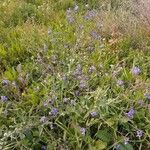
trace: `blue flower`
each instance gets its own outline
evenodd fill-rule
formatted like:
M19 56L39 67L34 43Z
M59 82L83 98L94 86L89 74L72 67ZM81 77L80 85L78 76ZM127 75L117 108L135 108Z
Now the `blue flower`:
M81 134L84 135L86 134L86 128L81 127L80 130Z
M146 99L150 100L150 94L145 93L144 96Z
M144 105L144 101L143 100L139 100L138 102L140 106L143 106Z
M89 69L89 73L93 73L95 70L96 72L96 70L95 66L91 66Z
M124 81L122 80L118 80L117 83L118 86L122 86L124 83Z
M129 112L124 114L126 114L128 118L132 119L134 114L135 114L135 110L132 108L128 111Z
M89 11L88 11L85 16L84 18L87 20L91 20L96 14L97 13L93 10Z
M71 9L69 8L66 12L66 17L68 21L70 24L73 23L74 20Z
M91 34L91 36L95 39L101 39L101 38L100 34L99 36L97 32L93 31Z
M140 137L142 137L144 132L141 130L137 130L136 133L136 137L142 138Z
M45 123L47 121L47 117L43 116L40 118L40 122L43 123Z
M132 74L134 75L138 75L142 72L141 71L139 67L133 67L131 70Z
M2 84L3 86L8 85L10 81L8 80L2 80Z
M42 145L41 148L41 150L47 150L46 146L44 145Z
M52 109L49 113L50 115L55 116L59 113L59 112L58 108L52 108Z
M89 114L93 117L96 117L97 116L97 112L94 111Z
M8 100L7 96L1 96L1 100L3 101L7 101Z
M82 89L88 88L86 87L88 86L86 80L82 79L80 82L79 87Z

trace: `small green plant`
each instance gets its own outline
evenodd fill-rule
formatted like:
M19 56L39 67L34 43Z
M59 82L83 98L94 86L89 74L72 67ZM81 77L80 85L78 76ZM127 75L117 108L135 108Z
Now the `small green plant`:
M150 107L150 70L149 66L150 62L149 39L150 32L144 28L145 24L142 23L141 19L134 15L134 10L130 1L114 0L116 1L99 1L95 0L87 1L74 1L70 0L64 1L60 0L56 1L52 0L13 0L15 1L4 0L0 5L0 39L0 149L7 150L65 150L139 150L146 150L150 149L150 117L149 113Z

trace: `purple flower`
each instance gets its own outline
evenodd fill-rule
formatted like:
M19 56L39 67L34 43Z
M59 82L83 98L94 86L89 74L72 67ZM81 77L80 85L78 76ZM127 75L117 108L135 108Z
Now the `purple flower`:
M76 68L78 71L82 71L82 67L81 64L78 64Z
M74 20L73 17L71 9L69 8L66 13L66 17L68 21L70 24L73 23Z
M43 123L45 123L47 121L47 117L43 116L40 118L40 122Z
M3 101L7 101L8 100L7 96L1 96L1 100Z
M44 145L42 145L41 148L41 150L47 150L46 146Z
M93 31L91 34L91 36L95 39L100 39L101 38L98 34L98 33Z
M118 86L122 86L124 83L124 81L122 80L117 80L117 84Z
M97 116L97 112L94 111L89 114L93 117L96 117Z
M67 79L67 76L66 75L62 75L61 79L64 81L68 80Z
M79 87L82 89L87 88L87 82L85 80L81 80L80 83Z
M132 119L134 114L135 114L135 110L132 108L131 108L128 113L125 113L128 118Z
M80 130L81 134L84 135L86 134L86 128L81 127Z
M143 106L144 105L144 101L143 100L139 100L138 102L140 106Z
M2 80L2 84L3 86L8 85L10 81L8 80Z
M140 137L142 137L144 132L141 130L137 130L136 133L136 137L142 138Z
M85 20L91 20L95 15L96 14L94 10L90 10L92 11L88 11L85 16L85 18L84 16Z
M81 75L82 73L82 66L79 64L78 64L75 70L74 74L76 77Z
M126 145L127 143L128 145L129 139L127 136L124 140L124 144Z
M133 67L131 70L132 74L134 75L138 75L142 72L141 71L139 67Z
M51 115L56 116L59 112L58 108L52 108L52 110L48 113Z
M150 94L145 93L144 96L146 99L150 100Z
M96 70L95 66L91 66L89 69L89 73L93 73L95 70L96 72Z

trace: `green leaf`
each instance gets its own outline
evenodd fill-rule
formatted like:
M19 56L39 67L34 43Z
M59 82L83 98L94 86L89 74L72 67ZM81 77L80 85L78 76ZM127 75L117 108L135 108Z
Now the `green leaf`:
M89 149L93 150L101 150L106 149L107 145L107 143L100 140L97 141L93 144L96 144Z
M97 137L98 138L103 141L108 143L109 142L112 140L112 133L106 129L102 130L99 130L96 135Z
M120 150L133 150L133 148L131 144L127 144L121 143L119 147Z

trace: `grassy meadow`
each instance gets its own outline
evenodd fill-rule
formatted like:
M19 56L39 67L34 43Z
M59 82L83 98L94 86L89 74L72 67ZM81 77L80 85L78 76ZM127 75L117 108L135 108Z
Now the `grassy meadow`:
M132 0L0 0L0 150L150 150L150 0L140 0L136 1Z

